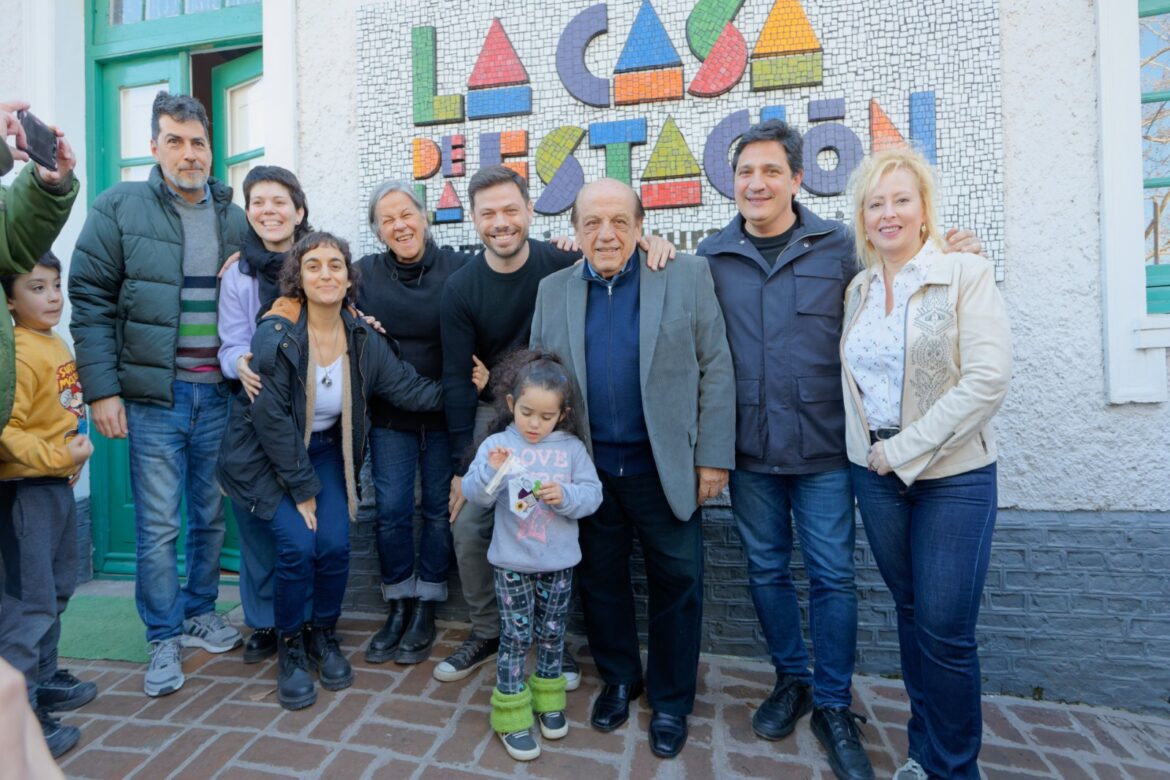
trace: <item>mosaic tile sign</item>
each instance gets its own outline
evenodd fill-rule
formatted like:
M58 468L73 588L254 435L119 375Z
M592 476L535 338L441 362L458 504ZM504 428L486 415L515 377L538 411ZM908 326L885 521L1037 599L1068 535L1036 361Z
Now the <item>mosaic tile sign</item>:
M917 0L863 4L848 0L623 0L548 3L514 0L468 0L457 3L363 5L358 12L361 196L387 176L410 180L428 207L437 240L451 246L477 246L466 189L470 176L482 165L505 164L527 178L537 213L532 234L540 238L571 232L567 211L581 185L600 176L619 178L639 191L647 209L646 230L667 236L684 250L693 250L704 236L726 223L735 212L730 153L749 125L772 116L786 120L804 136L802 202L824 217L850 219L846 180L865 154L895 145L912 143L937 165L943 224L975 229L1003 277L1002 151L998 0L924 4ZM361 250L377 248L366 233Z

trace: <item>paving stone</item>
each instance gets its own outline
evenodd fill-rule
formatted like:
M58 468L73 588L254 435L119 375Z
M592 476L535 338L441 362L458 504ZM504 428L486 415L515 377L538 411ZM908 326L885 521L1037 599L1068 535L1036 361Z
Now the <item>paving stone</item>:
M128 722L107 734L102 741L102 747L144 749L156 752L166 743L180 733L182 729L176 725L146 725Z
M118 693L108 692L100 695L86 706L85 710L87 715L101 715L125 718L132 716L144 709L151 700L141 691L134 693Z
M306 742L270 736L261 736L239 756L238 760L253 764L260 764L285 768L303 773L312 771L319 767L331 753L330 748Z
M1033 740L1042 744L1046 747L1053 747L1061 749L1094 753L1096 749L1092 741L1087 737L1073 730L1052 729L1045 727L1031 728L1031 736Z
M203 691L213 685L214 681L209 679L189 679L180 690L172 694L156 698L149 698L139 690L139 697L147 702L144 708L136 714L137 718L148 720L170 720ZM181 717L177 719L183 722L189 722Z
M161 780L168 777L193 754L217 736L216 732L207 729L193 728L183 731L166 749L155 754L135 775L135 780Z
M81 752L72 751L68 761L62 762L61 766L70 777L83 778L94 780L121 780L126 777L149 758L148 754L125 751L106 750L98 747L91 747Z
M1026 769L1030 771L1047 773L1049 771L1040 754L1033 750L990 744L983 746L980 756L981 763L1005 768Z
M735 774L750 778L773 777L782 777L788 780L810 780L818 776L813 768L805 764L800 763L777 756L755 756L732 752L728 754L727 768Z
M989 705L985 703L983 707L983 717L985 734L989 732L1001 741L1019 744L1023 744L1028 741L1010 721L1005 713L1005 710L995 705Z
M1057 776L1064 780L1091 780L1094 776L1089 773L1081 762L1070 757L1052 753L1048 753L1046 757L1056 770Z
M443 727L450 722L457 712L453 706L425 701L409 701L398 697L394 697L386 701L376 709L376 714L380 717L390 720L408 720L410 724L422 726Z
M338 698L331 709L320 720L309 733L310 738L331 742L339 742L344 731L359 720L363 712L371 700L371 695L350 690L346 692L345 696Z
M195 758L174 776L173 780L205 780L212 777L225 765L231 761L255 735L247 732L228 732L223 734L199 750Z
M356 744L413 756L423 756L429 751L436 740L437 733L390 723L379 722L365 724L352 736L348 739L349 743Z
M466 711L459 714L454 731L444 738L436 752L436 756L445 763L464 764L473 762L482 744L491 737L487 714L471 711Z
M332 758L321 771L321 777L340 780L350 780L360 777L375 759L376 755L349 750L342 750L335 753ZM396 776L402 777L406 774L400 774Z
M277 705L252 704L243 702L224 702L205 719L206 723L233 728L253 729L258 731L266 728L281 717L281 708Z
M1014 706L1010 709L1013 715L1028 724L1041 725L1057 728L1069 728L1072 724L1071 719L1067 712L1053 708L1043 708L1028 706Z

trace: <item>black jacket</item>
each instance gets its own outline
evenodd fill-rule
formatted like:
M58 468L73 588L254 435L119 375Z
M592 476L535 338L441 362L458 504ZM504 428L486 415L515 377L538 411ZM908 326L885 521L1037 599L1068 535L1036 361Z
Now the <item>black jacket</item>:
M397 343L399 356L424 377L437 380L442 378L443 362L439 320L440 300L448 277L463 266L473 255L439 247L428 240L422 259L415 263L402 264L389 252L367 255L357 262L359 277L357 305L363 314L371 315L381 322L389 337ZM443 411L417 413L375 398L370 401L373 425L398 430L416 431L421 430L446 431L446 419Z
M262 391L250 405L242 392L235 397L217 464L217 477L227 495L245 505L260 518L271 519L286 492L297 504L320 493L320 483L308 457L305 432L309 426L306 379L309 369L307 315L298 302L282 297L260 323L252 341L252 368L263 377ZM343 453L347 468L346 477L351 496L355 495L369 427L366 399L380 396L406 409L431 410L442 407L441 385L418 375L411 366L399 360L382 337L346 310L342 314L346 332L351 386L350 409L351 430L342 432L350 450Z
M845 420L839 354L845 287L857 270L851 231L840 222L822 219L796 201L801 224L773 267L766 263L744 232L742 216L737 214L725 228L701 242L697 252L707 257L724 317L735 370L736 388L736 467L762 473L799 474L817 473L849 466L845 454Z

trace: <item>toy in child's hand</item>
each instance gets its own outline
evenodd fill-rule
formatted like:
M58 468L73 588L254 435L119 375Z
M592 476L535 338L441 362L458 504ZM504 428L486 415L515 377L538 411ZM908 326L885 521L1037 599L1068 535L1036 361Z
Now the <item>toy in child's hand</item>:
M563 502L564 496L563 490L559 484L555 482L542 485L538 483L535 491L540 501L550 506L558 506Z
M498 471L507 461L511 454L510 449L503 447L496 447L489 451L488 456L488 462L490 466Z
M537 484L525 474L521 475L509 480L509 504L513 512L523 518L528 516L536 509L538 501L535 489Z

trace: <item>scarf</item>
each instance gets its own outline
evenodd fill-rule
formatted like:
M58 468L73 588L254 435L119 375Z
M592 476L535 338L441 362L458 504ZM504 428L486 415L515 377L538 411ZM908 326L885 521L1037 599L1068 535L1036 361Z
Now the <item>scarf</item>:
M281 294L280 283L280 274L287 252L272 252L266 249L263 242L254 230L249 229L245 237L239 260L241 272L258 280L259 286L260 307L258 313L258 317L263 315Z

